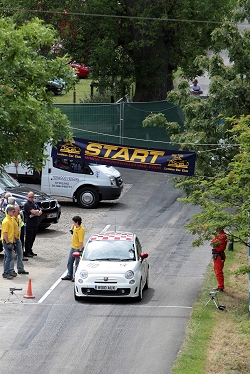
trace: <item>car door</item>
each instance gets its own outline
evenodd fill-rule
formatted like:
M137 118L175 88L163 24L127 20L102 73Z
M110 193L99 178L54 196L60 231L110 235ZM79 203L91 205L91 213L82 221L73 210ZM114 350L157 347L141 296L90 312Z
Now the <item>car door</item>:
M142 252L142 247L140 242L137 236L135 240L135 241L137 253L138 254L138 258L140 262L141 274L143 285L143 287L146 281L147 271L147 260L145 259L141 259L140 255Z

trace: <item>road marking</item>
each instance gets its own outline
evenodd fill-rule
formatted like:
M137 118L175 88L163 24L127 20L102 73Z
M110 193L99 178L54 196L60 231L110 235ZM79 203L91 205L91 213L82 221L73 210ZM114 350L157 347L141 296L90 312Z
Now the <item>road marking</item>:
M102 231L99 233L102 234L106 233L106 232L109 228L111 225L106 225Z
M61 278L65 276L66 276L67 272L67 269L62 275L49 289L42 297L38 302L38 303L42 303L57 286L62 280Z

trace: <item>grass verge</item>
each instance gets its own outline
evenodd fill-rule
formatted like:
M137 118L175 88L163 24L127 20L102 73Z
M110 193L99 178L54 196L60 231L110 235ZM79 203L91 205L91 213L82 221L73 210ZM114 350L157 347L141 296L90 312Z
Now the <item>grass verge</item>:
M82 99L86 96L90 96L91 92L90 83L91 85L92 80L90 79L79 79L78 83L76 84L75 91L71 90L67 93L63 93L59 95L54 96L54 103L57 104L67 104L80 103L80 99ZM96 89L94 89L95 93Z
M220 306L225 304L226 308L223 312L217 308L212 300L205 306L210 297L209 293L216 284L212 261L207 270L206 279L200 295L194 305L190 320L187 327L186 338L175 362L171 374L250 374L250 345L249 332L250 324L248 306L248 275L242 275L235 276L231 273L239 267L248 263L248 251L246 247L235 245L233 251L226 251L227 258L225 264L224 270L225 280L225 292L217 294Z

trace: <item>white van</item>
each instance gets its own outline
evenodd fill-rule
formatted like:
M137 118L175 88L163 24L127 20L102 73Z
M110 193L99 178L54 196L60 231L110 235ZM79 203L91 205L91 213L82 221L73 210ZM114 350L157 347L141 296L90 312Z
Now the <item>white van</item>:
M41 172L40 178L41 188L41 192L60 197L67 197L77 201L78 205L83 208L95 208L101 200L114 200L120 197L123 187L123 181L120 172L112 166L89 164L73 157L69 159L62 153L55 156L49 156ZM33 173L24 168L16 162L7 166L5 170L14 177L23 178L24 176L31 177ZM47 146L47 154L51 155L52 151L51 146Z

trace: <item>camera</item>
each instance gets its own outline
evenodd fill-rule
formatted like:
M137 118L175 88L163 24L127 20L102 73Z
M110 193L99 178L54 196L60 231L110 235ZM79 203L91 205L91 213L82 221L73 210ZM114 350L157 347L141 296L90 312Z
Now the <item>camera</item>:
M9 290L11 291L9 292L20 291L22 290L22 288L15 287L11 287Z
M215 297L217 293L217 291L211 291L210 294L211 297Z

